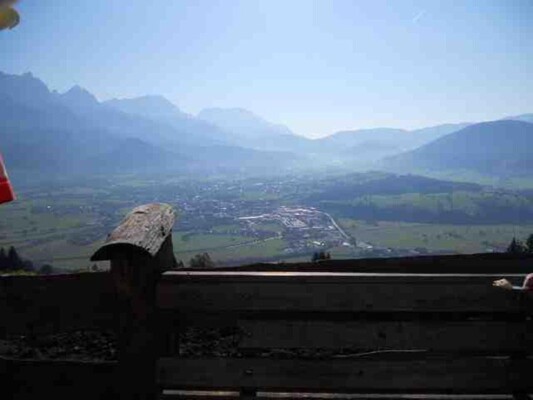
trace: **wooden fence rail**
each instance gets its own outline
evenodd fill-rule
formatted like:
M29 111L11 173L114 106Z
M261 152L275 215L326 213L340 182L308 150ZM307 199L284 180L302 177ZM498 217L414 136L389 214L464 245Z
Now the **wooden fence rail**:
M533 298L525 293L492 288L491 282L504 276L518 285L533 268L533 257L501 255L447 256L386 260L347 260L313 264L260 265L221 271L176 271L172 245L173 210L166 204L152 204L135 208L109 236L105 244L93 255L92 260L111 260L111 272L44 277L0 277L0 337L16 334L35 335L77 329L115 329L118 341L117 363L41 362L0 359L0 382L13 399L33 399L47 394L59 398L95 398L152 399L171 390L237 391L244 397L255 397L259 392L479 394L509 394L521 399L533 392Z

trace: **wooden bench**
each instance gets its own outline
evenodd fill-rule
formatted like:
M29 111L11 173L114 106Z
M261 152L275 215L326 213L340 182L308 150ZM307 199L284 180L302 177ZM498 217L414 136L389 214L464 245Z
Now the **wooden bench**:
M163 389L219 390L236 390L248 395L258 392L421 393L525 394L533 391L533 360L529 358L533 347L533 328L531 300L524 293L504 291L490 287L495 275L377 274L335 273L278 273L170 272L164 274L159 284L157 302L160 309L175 315L178 329L184 330L187 326L235 327L241 336L238 341L238 358L203 357L193 358L166 357L159 360L158 380ZM507 276L519 282L523 276Z
M157 375L157 390L167 394L169 390L236 391L250 398L261 392L478 394L510 394L522 399L533 390L533 345L532 298L525 293L492 288L492 283L501 274L426 274L235 271L178 271L159 274L165 263L173 263L170 215L167 208L152 207L142 218L134 214L119 227L92 259L111 259L111 273L122 281L124 299L128 300L124 312L132 319L124 323L119 368L123 371L124 385L143 391L142 381L132 382L131 374L141 371L147 378L144 386L148 392L154 390L153 374ZM194 328L235 332L229 356L217 356L218 351L191 352L192 357L180 357L180 336ZM503 274L519 285L525 274ZM157 321L146 317L157 314Z

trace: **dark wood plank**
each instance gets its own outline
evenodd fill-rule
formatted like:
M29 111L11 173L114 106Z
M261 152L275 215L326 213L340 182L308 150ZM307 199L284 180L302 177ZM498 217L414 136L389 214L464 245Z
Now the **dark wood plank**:
M491 395L486 394L480 395L452 395L444 394L430 395L426 394L422 395L418 394L360 394L328 393L294 393L272 392L258 392L257 398L294 399L331 400L514 400L512 395L493 394ZM234 399L239 395L236 393L232 396L219 395L220 392L210 392L199 394L193 391L166 391L161 397L162 400L179 400L183 399L194 400L219 400Z
M188 391L164 391L162 395L158 396L160 400L182 400L186 399L191 400L227 400L242 399L242 397L239 397L239 392L222 392L218 391L214 392L206 391L208 392Z
M523 278L528 274L524 273L429 273L361 272L337 271L333 272L325 271L308 271L304 272L294 271L228 271L219 269L195 271L185 269L183 270L165 272L164 276L166 282L212 282L222 279L227 281L252 282L272 282L293 281L296 279L300 281L327 282L344 281L349 280L354 281L371 281L377 278L386 280L400 278L407 280L412 279L420 280L447 279L451 281L473 281L485 280L488 278L499 278L503 277L516 278Z
M270 348L291 349L348 349L360 352L391 349L398 350L426 350L432 352L452 352L456 353L475 352L486 352L492 354L501 354L533 351L533 321L519 322L491 321L466 321L462 322L446 321L360 321L356 322L344 321L267 320L245 320L238 322L244 333L240 346L241 350Z
M509 393L515 391L533 391L533 382L531 375L533 360L513 360L498 358L446 359L434 359L414 361L344 360L309 360L237 359L188 359L164 358L159 360L158 380L163 389L196 389L200 390L217 389L256 389L260 391L292 391L311 392L316 391L386 393Z
M341 259L325 260L313 263L309 262L301 263L268 263L247 265L223 268L224 271L300 271L347 272L368 272L383 273L387 272L406 273L441 273L445 274L470 273L480 274L492 273L496 274L525 273L533 272L533 254L485 253L481 254L459 255L435 255L408 257L353 259Z
M528 312L532 311L533 297L517 291L507 291L492 287L492 282L502 275L444 275L422 274L417 275L385 274L264 273L190 273L177 273L171 272L163 275L158 287L158 306L165 310L174 309L184 313L247 311L340 312L374 312L413 311L436 312ZM507 276L511 280L522 283L523 275Z
M114 329L115 292L109 273L89 273L62 275L40 276L0 276L0 336L15 335L42 334L79 329Z
M164 242L170 234L175 220L175 213L173 209L170 205L166 204L154 203L140 206L131 211L114 231L110 233L104 245L97 250L91 258L92 261L105 260L110 260L110 252L122 247L129 247L144 251L153 257L159 252Z
M510 257L505 254L484 254L444 256L439 255L391 258L359 259L340 259L324 260L316 262L262 263L233 266L225 266L215 268L220 271L247 272L271 272L275 271L286 272L339 272L362 273L401 273L405 274L416 273L461 274L520 274L533 272L533 258L531 254L518 257ZM200 269L186 268L185 271L203 271Z
M333 400L337 399L358 400L513 400L513 395L491 394L493 395L485 394L481 395L477 394L422 394L337 394L332 393L312 394L305 394L305 392L301 398L311 398L314 400ZM274 394L276 398L297 398L301 397L292 393L277 393L269 395L265 393L266 397L273 397Z
M115 391L114 375L116 364L112 362L96 362L62 361L50 360L46 361L24 360L17 360L0 357L0 381L2 385L2 398L14 400L71 399L89 400L100 399L115 399L120 397Z

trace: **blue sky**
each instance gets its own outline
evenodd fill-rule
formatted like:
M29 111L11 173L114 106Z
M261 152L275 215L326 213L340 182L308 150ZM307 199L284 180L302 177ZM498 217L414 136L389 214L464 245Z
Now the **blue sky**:
M53 89L63 91L76 84L86 87L100 99L156 94L163 94L186 112L196 113L205 107L244 107L272 121L286 124L297 133L309 136L322 136L340 130L388 126L414 128L448 122L488 120L533 111L533 2L529 0L472 1L346 0L149 0L21 0L18 6L23 21L15 30L0 32L0 70L11 73L33 72Z

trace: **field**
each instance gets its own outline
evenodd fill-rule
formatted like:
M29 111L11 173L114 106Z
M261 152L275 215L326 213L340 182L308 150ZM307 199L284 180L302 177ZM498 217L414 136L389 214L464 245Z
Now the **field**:
M475 253L505 250L512 238L516 237L524 240L529 234L533 233L533 225L450 225L395 222L382 222L369 223L364 221L348 219L341 219L340 222L344 229L352 235L359 241L363 241L374 246L391 248L412 249L424 249L429 252L440 252Z
M182 232L178 231L173 233L173 242L174 248L182 252L197 252L195 253L203 252L218 248L223 248L231 246L244 245L242 244L253 242L253 239L242 236L221 233L217 234L208 234L189 232Z
M213 248L207 251L210 256L215 263L236 264L248 263L259 261L278 261L290 259L290 256L286 256L283 252L286 247L285 242L279 238L272 238L260 242L248 243L232 247L220 248ZM196 254L204 251L180 251L179 247L174 246L176 259L183 261L185 263ZM309 260L309 257L304 258Z
M22 256L29 259L37 265L52 264L57 268L78 269L87 268L92 264L88 261L92 253L103 243L103 237L96 238L88 243L76 243L75 237L90 237L98 221L98 216L75 202L69 203L70 212L55 212L56 208L64 210L65 203L50 201L51 205L44 201L36 200L28 200L21 196L16 202L4 205L0 209L0 248L7 248L13 245Z
M156 183L148 181L128 181L113 190L104 189L99 185L95 187L67 186L57 191L46 193L35 190L20 193L16 202L4 205L0 209L0 249L15 246L18 252L37 266L51 264L58 269L78 270L90 268L94 263L89 261L90 257L103 242L106 236L135 204L130 200L121 200L122 193L137 192L151 193ZM266 238L251 237L240 234L243 228L238 222L224 224L212 225L207 229L196 229L180 230L180 224L185 218L178 205L174 204L178 212L178 221L173 236L173 241L176 257L187 264L189 259L199 253L208 252L214 260L226 263L250 259L270 259L283 254L285 243L279 238L282 227L274 223L255 224L255 228L265 232ZM156 200L149 198L141 198L135 203L140 204ZM107 262L97 263L100 268L107 268ZM252 192L251 201L258 201Z

